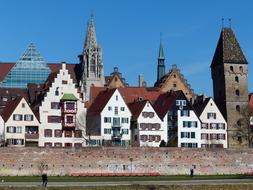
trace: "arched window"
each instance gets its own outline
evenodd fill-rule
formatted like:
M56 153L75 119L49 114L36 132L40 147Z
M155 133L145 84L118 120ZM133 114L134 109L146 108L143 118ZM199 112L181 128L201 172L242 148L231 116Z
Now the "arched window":
M234 71L233 66L230 66L230 71L234 72L232 71Z
M238 82L239 82L239 77L237 76L235 76L235 81Z
M236 105L236 111L239 112L240 112L240 106L238 105Z
M235 94L238 96L240 96L240 93L238 89L235 91Z
M243 71L243 67L241 66L240 65L239 69L242 73Z

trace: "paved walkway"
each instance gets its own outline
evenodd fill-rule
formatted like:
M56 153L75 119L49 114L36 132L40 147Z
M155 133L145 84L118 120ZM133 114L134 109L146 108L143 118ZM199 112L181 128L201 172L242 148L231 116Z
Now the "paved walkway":
M223 179L221 180L188 180L168 181L140 181L120 182L50 182L49 181L48 186L53 186L57 187L66 186L104 186L133 185L135 184L142 185L184 185L213 185L234 184L252 184L253 186L253 179ZM0 182L0 186L17 187L17 186L24 187L30 187L41 186L41 183L37 182L2 182L1 184Z

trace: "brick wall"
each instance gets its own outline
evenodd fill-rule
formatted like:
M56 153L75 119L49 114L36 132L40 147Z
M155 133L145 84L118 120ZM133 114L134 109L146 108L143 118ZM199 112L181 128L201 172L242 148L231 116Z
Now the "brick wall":
M72 173L88 172L95 173L132 172L159 172L162 174L188 174L191 167L195 166L195 174L235 174L253 171L253 149L248 149L238 150L232 149L216 150L194 149L162 148L92 148L70 149L53 148L49 149L41 148L4 148L6 147L0 149L0 175L39 175L43 172L47 172L50 175L69 175Z

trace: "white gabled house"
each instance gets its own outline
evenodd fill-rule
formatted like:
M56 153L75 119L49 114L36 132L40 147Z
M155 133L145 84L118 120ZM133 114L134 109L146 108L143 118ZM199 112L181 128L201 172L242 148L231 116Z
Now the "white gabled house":
M105 91L101 91L96 97L90 106L87 111L87 121L86 119L87 127L87 135L92 142L92 145L100 145L100 144L104 145L120 146L130 146L130 139L131 135L130 126L131 113L128 107L118 89L106 89ZM100 136L100 142L97 137ZM93 137L96 137L94 140Z
M49 90L46 92L39 108L40 120L41 124L39 134L39 147L78 147L85 146L85 124L86 110L82 101L81 95L75 85L67 69L65 64L62 64L62 67L57 74L55 73L50 75L46 84Z
M132 146L144 146L155 147L159 147L160 144L163 139L166 143L167 141L167 127L157 114L150 101L146 100L141 100L143 101L138 101L128 104L129 107L132 113L131 125L132 139L131 137Z
M195 109L202 123L201 130L201 147L206 148L227 148L228 144L227 143L227 125L226 121L216 105L212 98L206 98L203 96L199 96L196 100L194 106Z
M40 124L36 116L30 107L24 97L18 97L14 100L10 100L7 105L2 115L4 122L5 122L4 127L4 132L3 136L4 138L5 146L12 146L16 147L31 146L37 146L38 144L38 138L39 134L38 133Z
M182 91L171 91L163 94L161 94L158 98L154 105L155 108L161 119L166 123L168 132L168 146L172 146L190 148L200 148L201 146L200 136L201 124L199 119L195 113L191 105Z

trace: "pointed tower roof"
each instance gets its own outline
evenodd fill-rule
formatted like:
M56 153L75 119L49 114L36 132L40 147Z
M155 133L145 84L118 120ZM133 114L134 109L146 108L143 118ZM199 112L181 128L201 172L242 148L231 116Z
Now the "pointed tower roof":
M96 47L97 45L96 34L95 30L94 19L93 15L91 15L90 22L89 21L87 32L85 41L84 48L85 49L92 47Z
M163 49L162 40L160 40L160 45L159 52L158 59L165 59L164 53Z
M220 36L213 59L211 65L211 67L218 66L216 65L227 63L242 64L246 64L248 63L238 42L232 29L230 28L222 28L222 30Z

